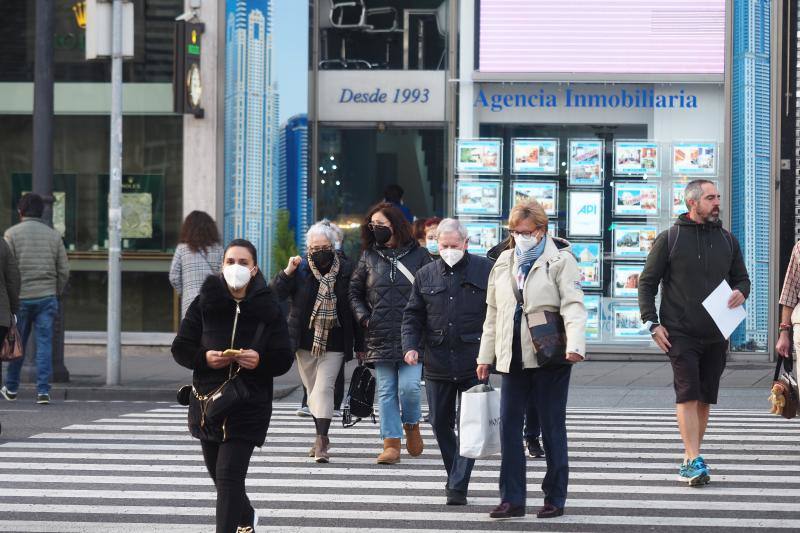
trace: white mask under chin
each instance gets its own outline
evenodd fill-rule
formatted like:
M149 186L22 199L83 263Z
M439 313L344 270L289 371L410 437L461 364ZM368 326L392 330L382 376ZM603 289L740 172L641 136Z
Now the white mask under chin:
M249 282L251 278L250 274L251 270L244 266L239 264L231 264L225 266L223 269L223 275L226 282L231 289L238 290L246 286Z
M456 264L462 259L464 255L464 251L459 249L440 249L439 252L440 256L445 263L452 267Z
M516 247L520 249L521 252L526 252L538 245L540 241L540 237L537 235L529 237L515 236L515 243Z

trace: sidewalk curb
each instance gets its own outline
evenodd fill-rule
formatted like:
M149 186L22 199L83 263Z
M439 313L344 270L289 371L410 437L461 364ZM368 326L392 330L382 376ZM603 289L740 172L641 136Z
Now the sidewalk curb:
M145 401L152 402L161 401L176 402L176 395L178 386L172 387L143 388L139 387L115 386L89 386L74 385L60 386L56 383L51 390L50 394L53 401L64 401L68 400L77 401L95 400L100 401ZM273 393L273 400L280 400L290 395L300 386L298 385L275 386ZM28 397L35 398L36 387L22 386L19 391L21 397Z

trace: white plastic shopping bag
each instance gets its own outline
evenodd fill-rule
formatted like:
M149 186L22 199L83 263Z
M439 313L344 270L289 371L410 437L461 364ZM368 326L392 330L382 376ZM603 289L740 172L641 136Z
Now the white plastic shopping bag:
M460 440L460 456L477 459L499 454L501 450L500 431L500 391L494 389L489 385L481 384L471 388L461 395L459 440Z

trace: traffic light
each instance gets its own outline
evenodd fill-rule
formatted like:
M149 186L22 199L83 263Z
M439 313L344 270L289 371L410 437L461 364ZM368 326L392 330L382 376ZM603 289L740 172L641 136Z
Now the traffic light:
M181 21L176 21L174 47L173 105L173 109L176 113L191 114L198 118L203 118L205 112L201 106L203 88L200 61L201 56L202 42L201 38L204 31L204 24L200 23Z

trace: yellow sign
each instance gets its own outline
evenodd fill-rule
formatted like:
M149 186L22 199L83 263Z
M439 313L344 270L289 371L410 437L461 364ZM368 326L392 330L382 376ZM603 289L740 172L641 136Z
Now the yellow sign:
M81 1L76 3L71 7L75 17L76 23L80 28L85 29L86 27L86 1Z
M191 37L192 44L196 44L197 40L197 32L196 30L192 30Z

